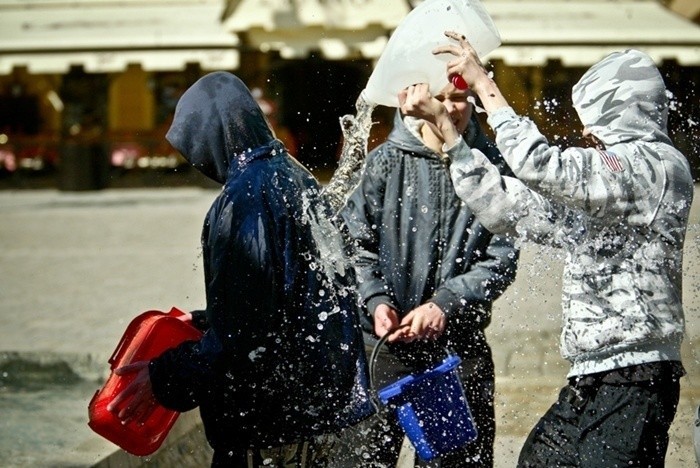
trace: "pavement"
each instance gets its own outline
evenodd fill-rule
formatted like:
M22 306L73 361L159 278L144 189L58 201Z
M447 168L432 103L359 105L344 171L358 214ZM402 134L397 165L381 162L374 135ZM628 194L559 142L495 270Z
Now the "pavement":
M144 310L195 309L204 305L202 260L199 240L202 220L217 191L206 187L180 187L176 188L114 189L86 192L64 192L53 190L0 190L0 415L0 466L137 466L141 463L151 466L206 466L207 452L197 458L196 446L204 444L195 411L181 417L165 448L170 461L129 457L87 428L87 403L108 373L107 361L129 321ZM524 245L517 280L495 304L494 317L488 331L497 367L496 410L497 415L496 468L513 467L526 433L556 397L568 367L558 354L560 279L563 253ZM671 435L666 467L696 467L691 434L695 408L700 402L700 281L700 197L696 196L688 232L684 268L684 299L688 331L683 350L688 375L682 379L682 395ZM39 374L51 369L58 386L42 387ZM77 375L80 383L64 384L68 375Z

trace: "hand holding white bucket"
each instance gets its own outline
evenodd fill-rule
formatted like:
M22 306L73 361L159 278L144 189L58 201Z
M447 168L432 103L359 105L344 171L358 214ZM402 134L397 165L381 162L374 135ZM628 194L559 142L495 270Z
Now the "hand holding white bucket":
M408 14L393 33L377 63L363 93L364 98L370 102L391 107L398 107L398 93L408 86L419 83L429 83L431 93L436 94L449 83L444 66L451 57L433 55L432 50L448 41L444 34L447 31L454 31L464 35L481 58L501 44L500 35L490 16L479 0L425 0Z

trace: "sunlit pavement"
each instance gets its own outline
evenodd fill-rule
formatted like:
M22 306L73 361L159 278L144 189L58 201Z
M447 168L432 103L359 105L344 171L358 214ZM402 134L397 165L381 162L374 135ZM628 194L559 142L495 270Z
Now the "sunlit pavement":
M172 188L168 189L111 189L97 192L21 191L0 191L0 241L0 350L39 360L52 356L72 356L78 373L98 382L107 370L106 361L132 317L148 309L168 310L173 305L187 310L204 305L201 253L199 239L202 221L216 191L200 188ZM567 367L558 354L559 304L561 254L527 246L523 251L517 282L497 302L489 332L497 367L497 418L496 467L512 467L528 429L552 402L563 382ZM682 380L682 398L672 431L667 467L696 467L691 438L694 405L700 403L700 338L700 296L696 285L700 284L700 199L694 205L686 246L684 299L688 329L684 350L688 376ZM0 465L5 466L83 466L93 464L111 453L115 447L105 443L87 428L87 403L92 394L90 389L83 402L72 402L63 421L60 415L42 419L37 412L24 418L0 418L0 429L20 437L11 424L26 426L32 420L55 425L55 432L72 432L72 438L62 446L50 447L55 442L38 439L33 451L47 457L41 462L0 445ZM0 391L0 405L9 398L7 392Z

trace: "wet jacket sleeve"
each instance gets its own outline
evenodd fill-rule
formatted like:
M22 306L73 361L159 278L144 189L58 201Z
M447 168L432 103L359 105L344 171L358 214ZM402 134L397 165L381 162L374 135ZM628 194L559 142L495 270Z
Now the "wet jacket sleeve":
M545 196L572 208L584 211L593 217L602 217L609 214L623 213L631 209L636 189L628 176L632 171L626 158L619 154L607 155L594 148L578 148L574 147L563 150L556 146L551 146L530 119L516 115L510 106L499 109L488 117L488 122L497 134L496 141L498 146L514 173L524 184ZM620 165L618 170L609 166L611 161L607 157L613 157L612 163Z
M457 194L469 207L481 223L492 232L512 238L519 237L542 244L560 247L565 243L574 242L585 230L581 216L559 204L551 202L527 187L519 179L501 175L498 168L487 159L481 151L469 147L462 140L448 151L451 160L450 173Z
M463 323L473 324L482 329L491 321L491 303L501 295L510 284L514 281L517 267L518 253L511 238L504 236L492 236L485 252L480 259L474 262L468 272L451 278L443 283L437 290L434 297L430 301L438 305L449 319L464 319Z
M188 411L200 405L201 398L205 397L208 387L207 382L211 382L213 365L215 355L207 352L206 348L210 346L208 342L213 338L210 334L206 334L199 342L192 341L184 342L177 347L167 351L157 358L152 360L149 365L149 372L153 393L159 403L166 408L180 412Z
M265 343L274 338L268 331L276 328L274 321L280 319L274 314L277 291L284 289L283 285L275 285L274 276L275 249L278 244L272 237L278 228L284 233L284 227L267 218L273 210L250 210L251 206L270 206L262 203L237 204L235 195L233 202L225 204L217 210L213 210L203 237L205 244L205 274L207 302L207 318L210 328L199 343L185 343L151 362L150 371L154 393L159 402L169 408L182 411L197 407L221 374L245 375L256 365L253 361L263 354L265 349L272 349Z
M519 253L512 238L505 236L494 236L484 228L483 223L473 223L471 236L474 236L482 246L475 251L476 258L469 259L470 269L462 274L449 279L439 287L431 301L437 304L448 317L465 317L465 323L473 323L484 327L490 322L491 310L491 303L500 296L515 278ZM488 140L483 133L477 120L473 118L470 126L476 133L469 137L470 145L483 151L482 155L494 170L496 175L512 173L494 143ZM460 143L468 149L465 139L459 138Z
M384 303L395 307L391 292L383 276L379 262L379 238L378 231L382 217L380 211L384 205L383 199L385 183L384 179L386 171L381 168L381 152L375 152L369 156L366 163L365 172L359 184L349 198L341 212L344 221L350 238L354 244L354 264L357 276L359 296L371 316L378 304Z

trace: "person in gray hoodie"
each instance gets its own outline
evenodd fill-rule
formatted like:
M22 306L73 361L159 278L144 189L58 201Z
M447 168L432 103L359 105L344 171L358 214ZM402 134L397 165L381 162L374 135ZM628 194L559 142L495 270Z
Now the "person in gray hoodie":
M389 334L388 346L379 349L376 367L384 385L410 373L415 373L441 362L448 347L463 360L459 369L478 432L477 440L441 458L442 467L471 466L492 466L495 425L493 401L494 389L494 367L491 350L484 332L490 322L492 304L515 278L518 254L511 240L492 235L456 195L450 178L448 160L440 150L442 142L429 122L405 117L397 111L393 129L385 142L369 153L360 182L347 201L341 213L356 249L355 260L359 295L363 306L362 321L368 352L379 338ZM480 148L495 163L507 168L494 144L486 139L472 113L467 93L449 85L439 95L442 107L472 146ZM394 416L386 415L386 425L379 416L369 420L362 466L395 466L404 435ZM393 332L400 325L411 326Z
M565 248L567 252L562 288L563 328L560 341L561 354L571 363L567 384L561 391L558 399L532 430L520 454L518 466L571 466L594 467L630 466L663 467L668 443L668 431L675 416L680 390L679 380L684 374L680 349L685 329L681 295L683 246L694 187L687 159L673 145L667 131L668 98L663 80L651 57L635 49L612 53L590 68L572 89L573 104L584 126L584 134L595 142L594 148L572 147L564 149L549 144L530 119L516 115L465 39L454 33L445 34L456 42L434 50L456 56L447 65L448 75L459 73L478 96L488 115L499 147L517 178L505 177L475 148L468 147L423 84L407 90L402 96L403 112L441 123L456 192L490 230Z

